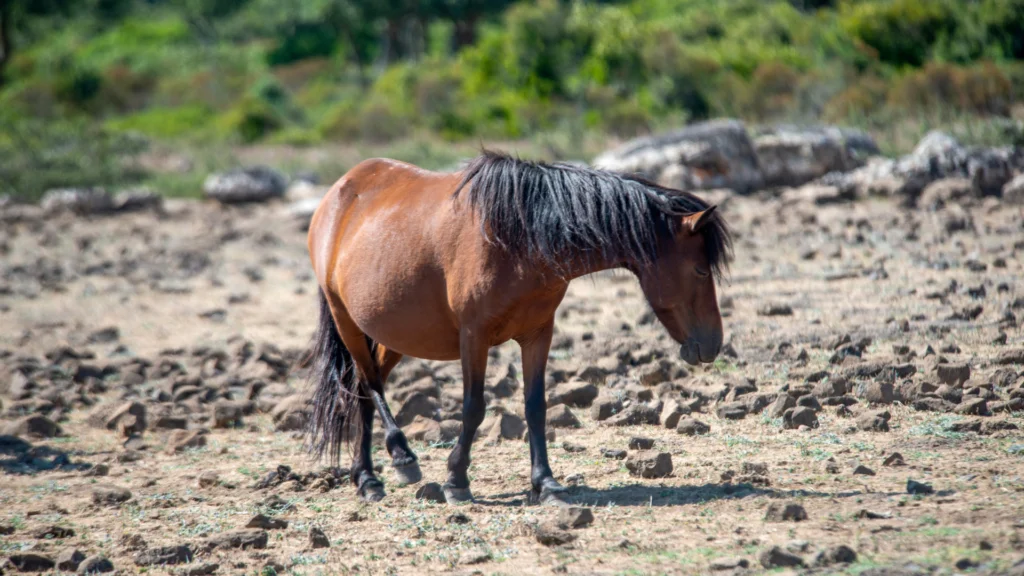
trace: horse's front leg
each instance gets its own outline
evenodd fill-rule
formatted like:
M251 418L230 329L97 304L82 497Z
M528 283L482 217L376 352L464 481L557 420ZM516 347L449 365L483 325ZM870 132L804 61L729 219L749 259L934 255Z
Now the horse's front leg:
M552 322L530 337L519 341L522 350L525 402L525 414L528 428L531 459L531 487L530 502L539 503L558 504L563 502L563 496L566 491L553 477L548 459L545 430L546 423L545 370L553 333L553 318Z
M460 338L460 350L463 375L463 392L464 396L462 429L459 438L450 455L448 462L449 475L443 489L447 502L453 504L472 500L472 494L469 487L468 469L470 464L470 453L473 440L485 414L484 384L488 347L482 335L470 328L463 328Z

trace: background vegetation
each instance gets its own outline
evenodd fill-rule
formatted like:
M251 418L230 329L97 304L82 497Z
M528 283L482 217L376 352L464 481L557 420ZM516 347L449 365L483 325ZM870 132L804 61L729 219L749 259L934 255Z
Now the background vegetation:
M969 141L998 141L1004 125L1024 115L1024 0L192 0L0 0L0 191L31 198L53 185L121 185L142 179L168 193L195 193L204 170L236 161L256 149L287 151L271 156L292 169L314 169L333 179L351 162L368 153L386 153L434 166L445 165L484 142L514 141L529 153L550 157L587 158L616 140L711 117L732 116L755 122L832 122L868 128L892 154L908 148L927 128L943 125ZM165 165L178 152L185 153L180 166Z

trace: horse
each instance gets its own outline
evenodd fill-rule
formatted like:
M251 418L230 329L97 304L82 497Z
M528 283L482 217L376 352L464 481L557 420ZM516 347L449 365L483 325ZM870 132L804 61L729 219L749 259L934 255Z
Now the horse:
M618 174L565 163L539 163L485 150L460 172L437 173L391 159L370 159L357 164L329 189L311 219L307 246L319 288L319 320L311 351L312 407L307 429L309 450L316 458L328 455L335 464L346 442L354 452L350 475L358 496L371 503L386 497L383 485L373 470L371 443L374 409L383 421L385 442L399 486L422 480L418 459L394 419L385 396L385 381L402 356L444 361L461 360L463 383L462 429L447 461L448 477L441 489L448 504L472 501L468 470L472 443L485 414L484 383L489 348L514 339L521 347L526 419L531 460L530 502L564 503L567 490L554 479L547 455L545 375L556 311L572 279L603 270L621 268L634 273L657 319L680 346L680 355L688 364L712 363L721 349L723 330L715 286L732 256L731 230L715 207L693 194L660 186L639 176Z

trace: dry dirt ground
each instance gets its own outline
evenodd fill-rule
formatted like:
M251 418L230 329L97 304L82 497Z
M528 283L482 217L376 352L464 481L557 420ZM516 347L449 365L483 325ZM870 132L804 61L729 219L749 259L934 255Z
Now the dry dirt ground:
M472 455L474 503L457 507L416 498L418 486L396 486L379 437L374 445L389 496L377 505L358 502L343 468L331 470L305 457L302 438L304 374L295 368L315 325L315 287L305 254L304 233L280 204L233 208L192 201L168 202L166 212L100 217L7 218L0 228L0 469L0 556L4 573L81 566L127 573L234 574L679 574L777 571L862 574L1022 573L1024 553L1024 281L1024 215L989 198L909 210L888 199L834 204L832 198L788 193L747 198L713 193L737 233L736 260L720 294L729 345L714 365L686 368L661 327L651 320L637 283L629 274L604 274L574 282L560 311L548 383L572 404L549 444L553 469L575 504L593 512L590 525L562 530L553 525L571 514L556 507L528 505L529 452L522 438L518 348L513 343L492 351L488 383L489 416ZM393 410L420 417L410 425L426 482L444 482L451 426L432 422L458 416L459 366L406 359L390 378ZM707 434L681 434L695 426L688 417L708 425ZM654 441L650 451L635 449L634 436ZM648 461L646 478L629 470Z

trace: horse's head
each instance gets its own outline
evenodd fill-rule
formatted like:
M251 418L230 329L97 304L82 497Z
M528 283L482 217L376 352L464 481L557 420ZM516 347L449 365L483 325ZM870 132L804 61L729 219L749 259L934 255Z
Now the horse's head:
M728 238L723 224L713 206L703 211L683 216L673 216L680 219L675 233L663 240L656 261L638 272L642 289L655 314L673 339L681 345L680 355L688 364L711 363L717 356L723 343L723 326L716 293L716 272L722 259L727 258Z

